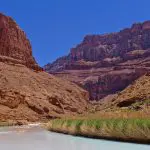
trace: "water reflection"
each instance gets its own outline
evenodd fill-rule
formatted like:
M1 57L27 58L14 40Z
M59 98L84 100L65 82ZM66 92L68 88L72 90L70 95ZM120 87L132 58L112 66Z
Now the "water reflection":
M4 128L0 128L0 149L3 150L142 150L150 150L150 146L146 145L130 144L125 143L113 142L102 140L88 139L86 138L76 137L65 135L54 133L49 132L42 129L37 126L36 127L32 126L23 126L25 127L20 127L18 128L14 127Z

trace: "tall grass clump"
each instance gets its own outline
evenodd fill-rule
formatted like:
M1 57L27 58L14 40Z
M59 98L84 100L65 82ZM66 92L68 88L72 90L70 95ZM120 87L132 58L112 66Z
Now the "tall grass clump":
M11 126L15 125L15 123L11 122L6 122L0 121L0 127Z
M111 139L129 141L133 141L142 143L143 142L150 143L150 119L123 119L117 118L119 119L63 119L51 120L47 125L47 129L51 131L59 132L76 135L80 135L84 136L102 138Z

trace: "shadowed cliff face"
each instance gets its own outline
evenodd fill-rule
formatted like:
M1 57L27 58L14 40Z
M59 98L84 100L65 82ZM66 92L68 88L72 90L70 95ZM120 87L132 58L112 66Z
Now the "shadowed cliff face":
M146 73L150 71L150 21L145 21L147 22L133 24L131 28L124 29L119 32L115 33L100 35L88 35L84 38L83 42L76 47L71 49L69 55L58 59L51 64L44 66L44 68L47 72L52 73L57 76L74 82L81 86L85 89L89 91L91 100L99 100L110 94L113 94L117 92L122 90L130 84L135 80Z
M43 119L49 119L62 116L67 114L72 115L83 113L86 111L87 107L88 93L84 90L76 85L67 81L64 81L53 76L43 71L38 65L32 55L32 51L30 43L25 34L18 26L12 18L0 14L0 81L1 79L0 86L0 121L18 120L22 122L27 121L40 121Z

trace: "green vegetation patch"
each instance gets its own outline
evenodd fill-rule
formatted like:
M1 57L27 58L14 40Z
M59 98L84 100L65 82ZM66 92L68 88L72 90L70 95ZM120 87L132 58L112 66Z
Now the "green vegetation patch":
M70 133L72 133L76 135L93 136L100 137L108 137L117 139L126 139L133 140L138 141L136 140L143 141L149 141L150 143L150 119L59 119L55 120L52 120L50 121L51 127L48 128L49 130L63 132L63 130L69 134ZM85 130L87 131L89 132L85 132Z
M0 127L11 126L15 125L13 124L15 123L4 122L0 122Z

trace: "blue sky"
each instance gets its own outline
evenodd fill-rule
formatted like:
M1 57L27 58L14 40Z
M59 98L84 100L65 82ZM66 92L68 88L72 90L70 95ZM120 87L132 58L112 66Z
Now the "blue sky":
M83 40L83 37L88 34L101 34L105 33L118 31L125 27L129 27L132 23L137 22L142 22L146 20L150 20L150 0L2 0L0 6L0 11L7 15L12 16L21 27L26 33L31 42L34 56L39 64L42 66L48 63L53 61L57 58L61 56L65 55L69 53L70 48L74 47Z

